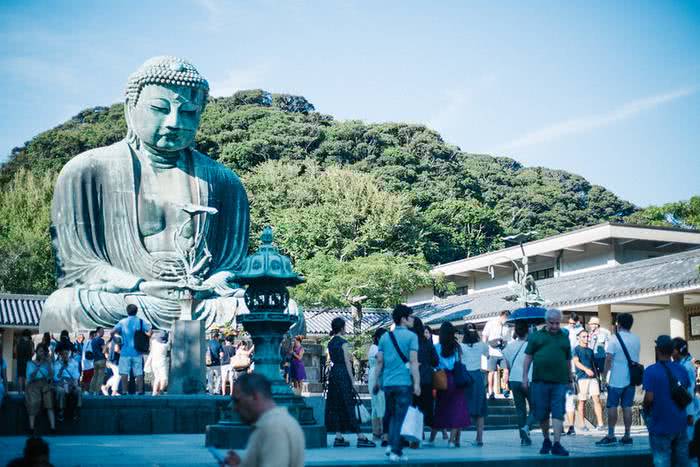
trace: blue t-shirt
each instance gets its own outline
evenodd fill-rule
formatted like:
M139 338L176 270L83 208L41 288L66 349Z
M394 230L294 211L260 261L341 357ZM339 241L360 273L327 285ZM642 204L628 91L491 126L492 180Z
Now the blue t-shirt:
M587 347L575 346L573 357L578 357L580 363L591 370L595 372L594 363L594 354L593 350ZM589 376L582 370L576 367L576 379L589 379L594 377Z
M651 416L648 420L648 432L655 435L663 435L676 434L686 429L687 425L686 412L675 404L671 398L670 393L671 383L662 365L667 366L672 376L686 388L689 386L688 376L684 368L675 362L655 363L644 370L643 390L653 392L654 398L651 410Z
M231 359L235 354L235 348L234 346L227 343L223 345L222 350L223 354L224 354L222 359L221 360L221 365L228 365L231 363Z
M221 343L216 339L210 339L208 342L208 347L210 354L211 362L211 366L221 366L220 354L223 350Z
M142 330L148 333L151 329L151 325L145 321L135 316L129 316L119 321L119 322L114 329L115 333L120 334L122 339L120 356L125 357L138 357L142 354L136 350L134 344L134 336L137 330Z
M105 340L101 337L97 336L90 341L91 347L93 354L93 361L98 361L105 360L104 352L103 354L102 349L105 344Z
M389 333L385 333L381 338L378 344L378 351L383 353L383 361L384 367L382 375L382 387L397 386L412 386L412 380L411 373L408 365L411 351L418 352L418 342L417 335L413 332L402 326L397 326L393 332L398 345L408 362L404 363L396 349L390 337Z

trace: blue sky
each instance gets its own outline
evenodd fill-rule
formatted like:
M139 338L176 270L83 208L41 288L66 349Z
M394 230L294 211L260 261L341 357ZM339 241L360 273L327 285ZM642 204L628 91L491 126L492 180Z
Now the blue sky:
M463 1L244 1L191 0L92 2L2 1L0 5L0 159L39 132L61 123L82 109L121 101L127 76L150 56L167 54L188 57L209 80L214 95L228 95L239 89L255 88L305 95L319 111L343 119L361 119L372 122L405 121L427 124L464 151L509 156L527 165L553 167L577 173L641 206L685 199L700 192L700 1L473 2Z

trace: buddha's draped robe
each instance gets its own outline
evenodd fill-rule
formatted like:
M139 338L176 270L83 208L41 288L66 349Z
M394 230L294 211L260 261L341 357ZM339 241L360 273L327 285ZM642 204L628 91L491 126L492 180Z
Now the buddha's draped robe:
M110 327L126 315L125 309L127 302L139 305L139 314L157 327L167 329L181 314L178 300L166 300L138 293L138 282L161 280L161 272L175 263L175 254L151 254L145 249L139 232L137 196L140 190L140 162L134 151L125 140L109 146L88 151L77 156L67 163L59 175L53 196L51 236L56 260L58 289L45 303L40 326L43 331L90 329L97 326ZM218 209L217 215L195 216L197 237L206 238L206 244L212 256L210 267L203 279L221 271L233 272L247 253L249 222L249 206L246 193L238 177L223 165L194 150L187 150L187 171L193 179L193 203ZM228 293L199 302L195 312L195 319L204 319L208 328L211 324L230 320L238 307L245 307L241 300L232 297L234 289ZM204 242L199 242L197 253L202 257ZM177 270L184 275L181 265Z

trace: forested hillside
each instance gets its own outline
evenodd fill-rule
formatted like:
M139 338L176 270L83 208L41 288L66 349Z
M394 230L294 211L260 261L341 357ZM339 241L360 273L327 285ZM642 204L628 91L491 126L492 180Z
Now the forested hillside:
M273 225L278 244L291 256L310 281L294 293L303 304L342 306L350 296L367 295L366 305L386 306L417 286L431 283L428 267L502 247L501 237L514 233L535 230L541 237L605 221L621 221L638 210L634 206L579 176L558 170L524 167L512 159L467 153L444 142L438 133L421 125L335 120L330 116L315 112L312 104L300 96L272 95L259 90L240 92L230 97L211 99L203 116L196 146L240 174L251 197L253 248L263 224ZM40 134L13 152L10 159L0 170L0 217L0 289L19 293L48 293L53 289L48 229L48 212L54 176L69 159L83 151L122 140L126 130L122 104L85 110L64 124Z

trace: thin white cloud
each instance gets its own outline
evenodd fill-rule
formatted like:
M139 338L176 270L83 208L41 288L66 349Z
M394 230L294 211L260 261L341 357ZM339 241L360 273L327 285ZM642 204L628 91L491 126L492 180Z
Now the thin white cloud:
M206 17L206 22L205 26L212 32L217 32L221 30L224 24L224 3L220 0L195 0L196 5L204 10Z
M533 131L511 141L497 148L497 152L510 151L551 141L567 135L584 132L609 125L635 116L643 112L651 110L669 102L689 96L698 91L698 86L690 86L676 89L668 92L631 101L607 113L571 119Z
M220 97L225 96L230 96L237 91L245 89L249 89L264 88L263 80L268 76L271 66L266 63L259 63L246 67L241 67L232 69L225 73L221 79L212 79L210 83L212 96Z

